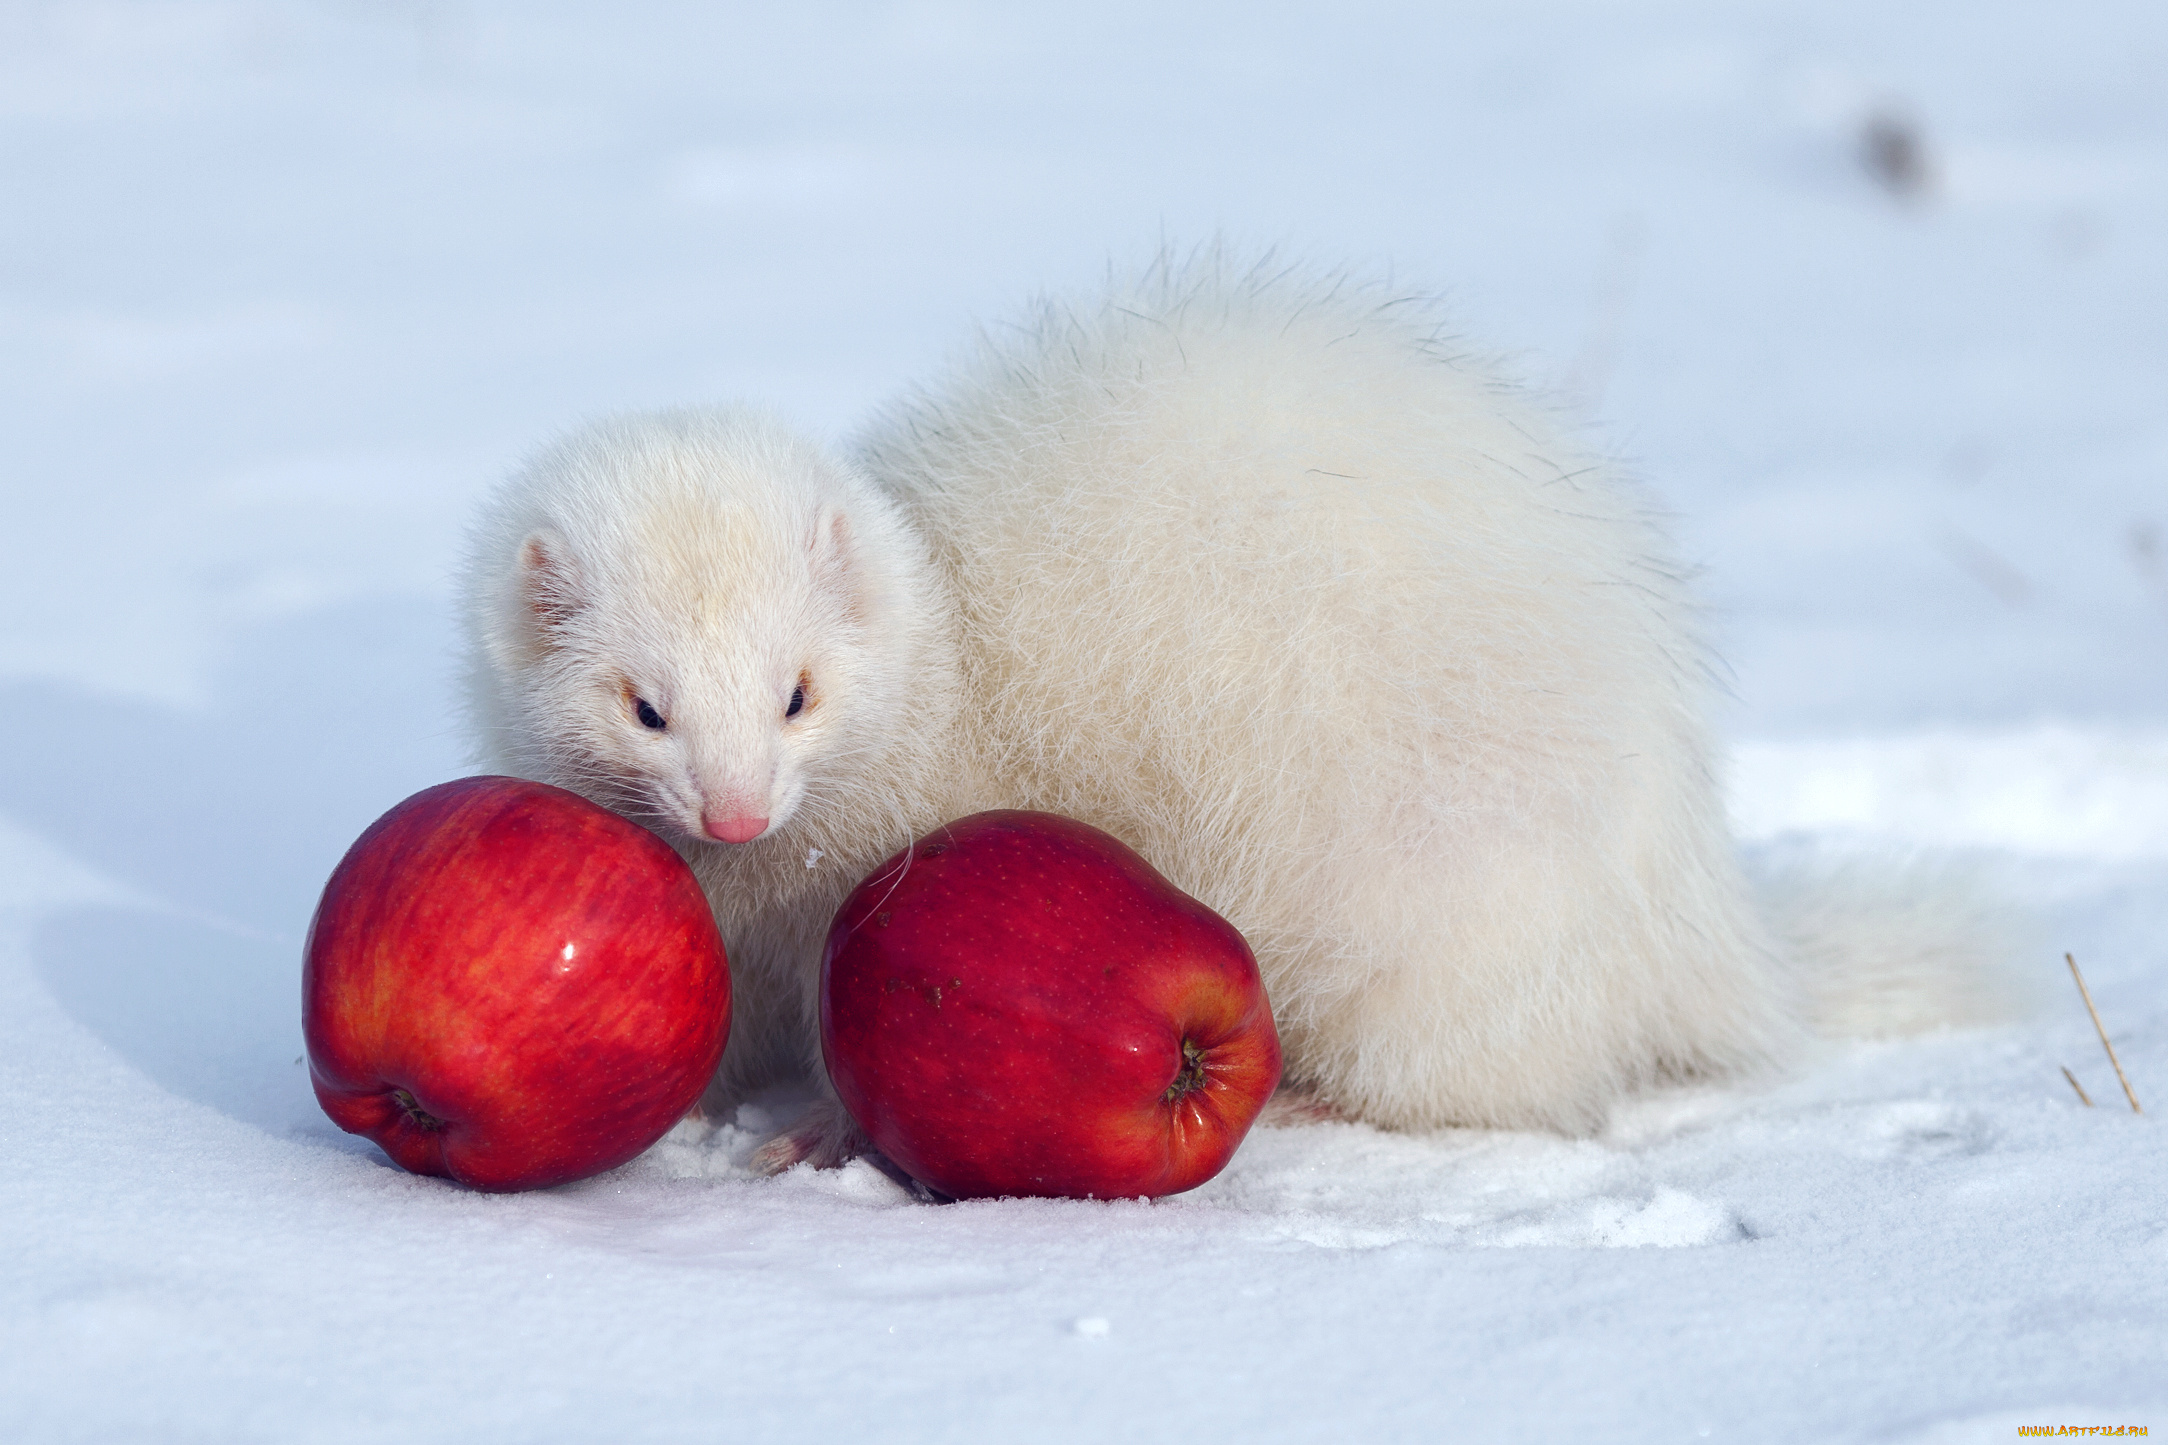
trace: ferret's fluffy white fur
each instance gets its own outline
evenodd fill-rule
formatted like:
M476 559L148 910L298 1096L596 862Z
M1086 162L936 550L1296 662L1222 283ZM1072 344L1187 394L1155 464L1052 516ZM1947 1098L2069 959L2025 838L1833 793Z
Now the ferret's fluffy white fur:
M489 766L569 786L663 829L699 870L727 941L738 999L723 1088L819 1068L813 1009L822 936L841 897L883 857L944 820L989 805L1051 809L1106 827L1239 927L1259 955L1295 1084L1344 1113L1396 1128L1467 1124L1591 1131L1621 1093L1658 1078L1739 1074L1791 1059L1818 1025L1866 1033L1970 1016L1984 973L1976 941L1923 937L1899 905L1870 932L1808 898L1766 915L1742 878L1724 822L1704 710L1711 689L1681 574L1638 492L1492 371L1441 346L1424 305L1303 273L1236 272L1212 258L1160 266L1078 305L1044 304L1017 329L986 337L941 383L889 410L850 459L828 455L762 414L721 409L624 418L586 430L539 457L501 491L477 530L466 582L472 704ZM772 820L746 845L704 841L702 819L717 812ZM642 727L636 698L668 721Z

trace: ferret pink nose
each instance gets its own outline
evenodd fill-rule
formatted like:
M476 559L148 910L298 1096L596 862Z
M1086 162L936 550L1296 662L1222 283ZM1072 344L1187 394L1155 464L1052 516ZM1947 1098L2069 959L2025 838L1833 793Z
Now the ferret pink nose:
M748 842L762 834L768 828L769 818L744 816L724 817L718 810L710 809L703 813L702 820L706 833L716 840L733 844Z

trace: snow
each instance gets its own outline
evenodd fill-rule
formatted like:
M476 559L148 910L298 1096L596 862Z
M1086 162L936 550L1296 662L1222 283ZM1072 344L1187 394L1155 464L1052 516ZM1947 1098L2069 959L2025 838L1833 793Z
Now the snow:
M1779 837L1789 832L1856 832L1942 850L1994 850L2044 856L2122 860L2168 860L2168 736L2125 728L2085 728L2057 722L2020 730L1986 732L1939 729L1893 735L1738 743L1733 750L1730 798L1735 827L1743 838Z
M2141 1100L2168 1111L2168 861L2168 102L2158 82L2168 11L2129 3L2060 15L2018 4L1528 4L1490 15L1432 6L652 5L30 1L0 10L0 756L0 1417L21 1441L943 1439L2011 1440L2021 1425L2168 1425L2168 1175L2154 1117L2129 1112L2060 959L2074 951ZM1087 281L1110 256L1215 232L1446 285L1468 329L1585 407L1674 513L1734 677L1734 814L1749 849L1953 854L2043 921L2042 1013L2022 1027L1830 1049L1792 1078L1638 1099L1591 1141L1469 1131L1413 1138L1337 1123L1258 1130L1219 1180L1168 1201L921 1204L869 1165L753 1180L745 1156L798 1101L780 1094L585 1184L501 1199L403 1175L317 1112L299 1065L295 958L314 894L347 841L397 797L460 772L445 577L474 498L529 446L598 410L742 394L835 432L1033 287ZM1891 194L1858 164L1860 129L1872 113L1911 116L1930 164L1923 194Z

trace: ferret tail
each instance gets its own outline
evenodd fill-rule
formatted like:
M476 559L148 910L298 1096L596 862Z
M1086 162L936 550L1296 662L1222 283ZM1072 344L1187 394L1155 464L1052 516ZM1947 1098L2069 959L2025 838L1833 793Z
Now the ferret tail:
M1999 901L1986 880L1953 864L1859 859L1777 869L1759 883L1765 916L1799 974L1809 1025L1824 1038L1867 1038L1909 1035L1943 1027L1985 1027L2021 1019L2037 1009L2040 944L2038 924L2026 914Z

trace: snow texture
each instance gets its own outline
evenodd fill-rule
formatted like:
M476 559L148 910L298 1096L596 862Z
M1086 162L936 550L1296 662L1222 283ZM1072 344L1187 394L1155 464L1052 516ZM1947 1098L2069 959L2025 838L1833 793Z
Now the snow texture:
M979 1439L1979 1441L2035 1425L2168 1425L2168 1177L2156 1117L2168 1108L2168 233L2168 12L2157 6L1536 3L1484 14L1437 6L570 5L27 2L0 9L0 744L0 1431L19 1441ZM348 840L397 797L463 770L452 706L449 569L476 498L530 446L597 411L741 396L839 431L1029 290L1215 231L1445 287L1468 331L1580 406L1674 510L1734 678L1734 814L1754 858L1922 855L1971 868L2041 920L2040 1014L2025 1026L1838 1048L1777 1084L1641 1098L1592 1139L1316 1124L1259 1130L1206 1188L1163 1202L919 1203L869 1165L749 1178L751 1145L802 1100L777 1095L585 1184L503 1199L404 1175L317 1112L300 1066L295 959L315 892ZM2131 1114L2060 960L2075 951L2141 1102Z

